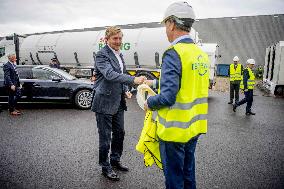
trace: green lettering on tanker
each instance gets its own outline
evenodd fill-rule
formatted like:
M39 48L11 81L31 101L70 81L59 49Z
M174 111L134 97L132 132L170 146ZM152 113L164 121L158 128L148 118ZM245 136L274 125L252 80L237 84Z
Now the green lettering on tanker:
M122 43L120 47L120 50L127 50L125 51L130 50L131 46L131 44L129 43ZM98 43L98 49L101 50L105 45L105 43Z
M104 43L100 43L98 44L99 46L99 50L100 50L106 45Z
M120 50L129 50L130 48L130 43L125 43L120 46L122 47L123 45L123 49Z

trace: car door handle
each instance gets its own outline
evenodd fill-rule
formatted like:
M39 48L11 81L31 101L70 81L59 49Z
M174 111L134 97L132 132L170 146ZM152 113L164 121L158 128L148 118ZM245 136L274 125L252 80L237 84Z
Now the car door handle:
M40 87L40 85L38 84L33 84L34 87Z

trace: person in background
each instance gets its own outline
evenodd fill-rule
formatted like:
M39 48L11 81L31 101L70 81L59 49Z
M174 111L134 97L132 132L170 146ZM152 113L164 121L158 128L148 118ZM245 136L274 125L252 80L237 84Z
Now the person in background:
M230 64L229 72L230 80L230 102L229 100L228 104L232 104L235 96L235 102L236 104L239 100L239 95L240 83L242 79L243 70L243 66L239 63L239 59L238 56L236 56L233 58L233 62L234 63Z
M244 70L243 79L240 85L241 89L243 89L244 90L245 98L240 101L235 103L233 106L233 111L235 112L237 107L245 103L247 103L246 110L246 115L254 115L256 114L251 111L251 109L253 101L253 91L255 83L255 76L252 70L255 64L255 60L253 59L248 59L247 62L247 66Z
M14 54L10 54L8 55L8 59L9 61L3 66L4 76L4 84L7 89L9 97L8 100L8 107L10 115L17 116L17 115L21 115L21 112L15 108L17 105L18 99L22 98L21 97L21 85L19 79L19 77L16 66L16 55Z
M259 65L256 71L256 74L257 78L262 79L263 77L263 67L260 65Z
M102 174L107 178L111 180L118 181L119 177L113 169L114 168L120 171L128 171L128 167L122 164L120 160L123 150L123 143L125 134L124 125L124 113L127 109L125 98L131 98L132 95L129 91L127 84L133 85L134 84L142 84L146 79L144 76L138 77L129 76L126 72L125 64L122 53L120 51L120 47L122 43L123 34L120 28L116 26L108 27L105 33L106 45L97 53L95 61L94 71L96 78L94 85L94 89L92 107L92 111L96 113L96 119L99 136L99 163L102 168ZM111 146L111 153L109 159L109 152Z
M186 2L177 2L170 5L167 9L162 23L165 25L167 37L171 45L164 53L162 58L160 84L157 95L149 97L145 103L145 110L149 109L153 111L153 118L157 123L157 135L159 139L159 146L165 180L166 189L173 189L196 188L195 171L195 150L199 136L207 132L208 93L209 83L209 62L207 54L202 51L194 42L189 35L192 25L195 19L195 14L191 6ZM144 83L157 85L156 80Z
M56 68L60 69L60 66L58 60L56 58L52 58L51 61L52 62L48 65L52 68Z

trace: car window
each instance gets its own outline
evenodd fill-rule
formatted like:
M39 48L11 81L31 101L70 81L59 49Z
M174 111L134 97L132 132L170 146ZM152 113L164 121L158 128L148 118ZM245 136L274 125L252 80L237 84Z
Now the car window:
M20 79L32 79L33 78L32 69L30 68L17 68L17 69L19 76Z
M0 50L0 58L5 55L5 47L1 47Z
M66 72L62 70L58 69L55 68L54 70L59 74L64 77L68 80L74 80L77 78L73 76Z
M56 74L50 71L38 68L34 68L32 69L33 77L34 79L47 80L57 79L61 77Z

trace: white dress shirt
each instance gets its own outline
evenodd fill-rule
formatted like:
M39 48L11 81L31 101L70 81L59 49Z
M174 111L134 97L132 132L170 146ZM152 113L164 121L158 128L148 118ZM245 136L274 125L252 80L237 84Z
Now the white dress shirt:
M121 69L121 73L123 73L123 63L121 58L120 55L121 54L120 51L117 51L113 49L108 45L108 46L112 51L116 57L119 63L120 69Z

